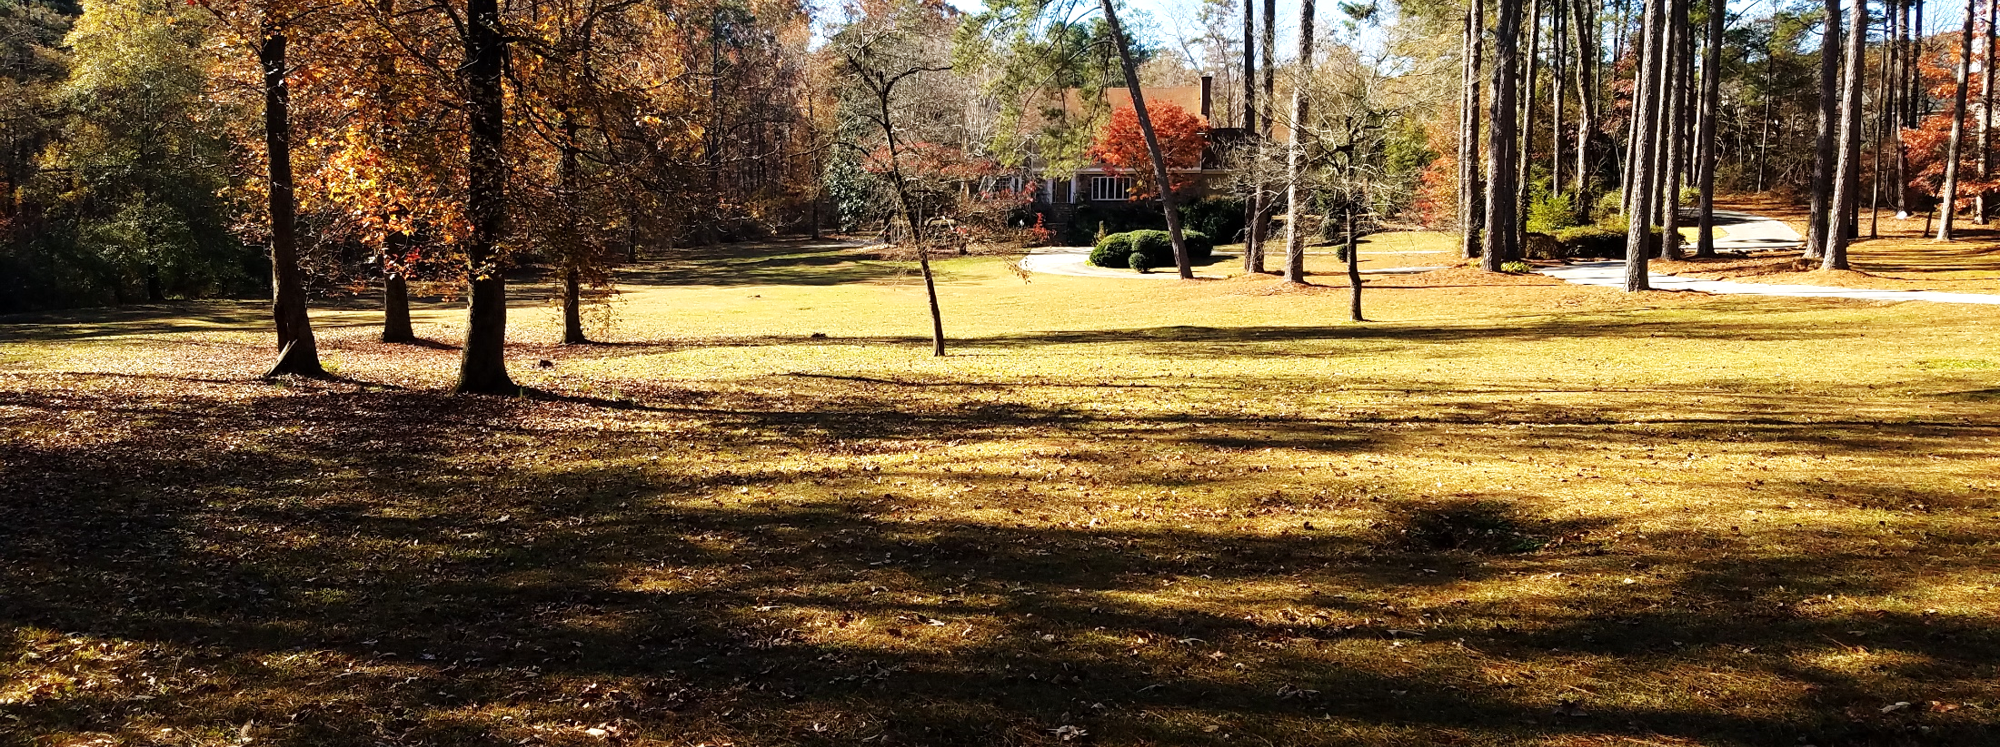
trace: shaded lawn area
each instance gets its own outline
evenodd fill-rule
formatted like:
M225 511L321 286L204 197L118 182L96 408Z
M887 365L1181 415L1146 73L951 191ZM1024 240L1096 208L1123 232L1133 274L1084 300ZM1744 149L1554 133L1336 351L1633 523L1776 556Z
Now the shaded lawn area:
M634 273L603 346L551 346L552 312L528 299L516 311L515 376L546 394L522 399L446 397L455 350L374 344L363 311L326 312L325 350L344 381L257 384L269 335L219 314L74 316L61 335L0 325L0 743L13 744L922 744L1972 745L1991 741L1999 709L2000 397L1993 309L1735 298L1554 286L1370 284L1371 324L1344 324L1345 296L1268 292L1258 280L1176 283L1041 277L1023 285L990 257L943 261L952 358L929 359L915 281L653 284ZM439 309L419 325L427 339L456 340L455 315ZM782 264L804 274L842 262Z

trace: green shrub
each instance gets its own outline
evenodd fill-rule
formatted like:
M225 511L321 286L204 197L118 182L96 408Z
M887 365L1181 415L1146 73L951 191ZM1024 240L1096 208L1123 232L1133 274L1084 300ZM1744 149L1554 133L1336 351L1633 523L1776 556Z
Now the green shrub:
M1150 259L1144 252L1135 251L1128 254L1128 264L1130 268L1141 273L1149 272L1153 265Z
M1098 241L1088 259L1088 263L1095 266L1116 268L1128 266L1128 256L1133 252L1132 234L1128 233L1109 234Z
M1245 225L1245 202L1235 197L1213 196L1186 203L1178 208L1184 230L1197 231L1220 243L1232 243L1239 240Z
M1501 271L1505 273L1516 274L1527 274L1533 271L1532 266L1525 262L1521 261L1509 261L1501 264Z
M1554 235L1569 256L1578 257L1619 259L1626 257L1626 231L1616 230L1599 225L1594 225L1561 230ZM1649 248L1654 254L1658 253L1661 236L1660 229L1654 228L1651 233Z
M1617 189L1606 193L1599 198L1593 209L1593 214L1601 220L1610 216L1621 215L1624 209L1622 191Z
M1167 231L1149 229L1109 235L1099 242L1090 255L1089 264L1102 267L1131 267L1129 255L1136 252L1145 254L1152 267L1176 266L1170 235ZM1214 241L1204 232L1183 230L1183 239L1188 249L1191 262L1208 262L1213 256Z
M1533 233L1552 234L1557 231L1579 225L1577 218L1573 196L1569 193L1560 193L1543 197L1534 201L1530 206L1528 219L1525 226L1527 231Z

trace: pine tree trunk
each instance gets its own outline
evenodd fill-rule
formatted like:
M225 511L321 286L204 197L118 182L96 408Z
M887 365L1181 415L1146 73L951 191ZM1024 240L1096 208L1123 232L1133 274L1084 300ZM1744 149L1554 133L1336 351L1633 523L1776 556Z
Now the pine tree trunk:
M1309 98L1306 92L1312 78L1315 0L1301 0L1298 27L1299 40L1296 78L1294 82L1291 128L1292 134L1287 153L1287 252L1284 279L1291 283L1305 283L1304 251L1307 238L1301 226L1305 213L1305 203L1309 193L1302 185L1305 154L1305 133L1309 117Z
M1940 207L1942 214L1936 237L1938 241L1952 241L1958 191L1958 173L1960 169L1968 91L1976 4L1975 0L1967 0L1960 41L1959 60L1956 75L1951 133L1948 144Z
M1260 40L1260 64L1262 71L1260 106L1258 122L1261 129L1260 156L1275 138L1276 28L1276 0L1264 0ZM1267 249L1272 217L1276 209L1276 194L1268 188L1260 166L1258 189L1258 212L1255 228L1256 247L1253 272L1260 273L1268 272L1266 265Z
M1242 117L1242 131L1257 150L1250 155L1249 176L1253 191L1245 206L1243 270L1247 274L1261 272L1261 262L1256 261L1257 245L1256 226L1262 209L1263 197L1259 171L1262 142L1257 137L1256 95L1257 83L1255 61L1256 57L1255 18L1256 0L1243 0L1242 49L1243 102Z
M1699 162L1699 231L1695 256L1704 258L1716 256L1714 214L1714 198L1717 166L1716 121L1720 108L1720 91L1723 36L1726 13L1720 2L1710 3L1703 64L1701 110L1707 112L1696 138Z
M1170 171L1148 112L1138 74L1137 62L1130 49L1129 39L1125 35L1115 10L1114 0L1101 0L1100 5L1117 50L1126 83L1131 96L1135 114L1150 157L1179 275L1183 279L1193 279L1191 260L1186 245L1170 177Z
M505 196L506 168L503 158L504 102L502 86L505 46L497 0L467 0L465 64L461 67L468 123L468 215L472 228L465 242L470 289L467 331L455 391L461 393L516 394L520 390L511 380L505 366L506 287L498 245L504 234L506 214Z
M1499 272L1502 264L1516 256L1520 225L1518 220L1519 186L1517 182L1518 139L1518 82L1520 57L1518 39L1522 26L1521 0L1497 0L1494 33L1494 59L1487 160L1486 220L1482 246L1482 269L1491 272Z
M322 377L326 375L317 354L316 339L310 321L296 247L296 210L290 148L289 89L287 78L287 31L268 17L262 24L258 50L265 96L265 139L268 156L269 213L274 296L273 313L280 353L265 378L287 375Z
M1549 192L1551 197L1561 194L1565 187L1563 179L1563 129L1566 82L1566 39L1564 35L1567 0L1552 0L1548 10L1549 26L1550 131L1549 146L1550 157ZM1531 146L1523 152L1533 152Z
M1986 48L1982 68L1980 129L1979 146L1979 175L1981 182L1989 182L1992 175L1992 137L1994 94L1994 65L2000 61L2000 34L1996 34L1996 24L2000 24L2000 0L1989 0L1985 34ZM1974 222L1982 225L1987 222L1990 207L1989 203L1990 193L1982 189L1976 197Z
M1648 267L1652 206L1653 175L1649 172L1653 159L1644 155L1655 150L1662 95L1660 71L1667 61L1664 47L1666 18L1665 3L1646 3L1641 35L1640 68L1637 74L1639 92L1633 103L1634 112L1633 145L1635 156L1630 163L1631 192L1628 200L1627 263L1624 289L1628 291L1650 290Z
M1597 104L1596 75L1599 63L1599 57L1596 45L1596 17L1592 6L1593 0L1575 0L1576 19L1574 37L1577 49L1577 67L1576 78L1579 113L1577 126L1574 200L1579 221L1587 224L1593 219L1591 190L1592 180L1589 157L1596 124Z
M1481 243L1482 212L1478 137L1480 132L1482 78L1481 74L1483 46L1483 0L1473 0L1465 17L1462 68L1461 124L1458 153L1459 161L1459 210L1462 229L1461 252L1464 258L1478 257Z
M1816 133L1814 171L1811 193L1810 217L1805 256L1815 259L1826 244L1830 212L1832 208L1835 159L1835 139L1838 126L1840 11L1839 0L1825 0L1826 17L1820 58L1819 117Z
M1684 160L1684 129L1687 124L1691 66L1691 34L1688 0L1673 0L1669 10L1671 39L1667 48L1670 58L1665 72L1672 77L1664 90L1667 97L1666 137L1661 152L1661 184L1660 195L1662 236L1661 259L1681 260L1680 201Z
M1523 224L1522 234L1525 235L1525 221L1530 211L1532 150L1536 119L1535 104L1540 72L1541 0L1531 0L1526 22L1528 37L1525 57L1526 67L1523 86L1518 95L1520 102L1520 128L1515 183L1518 196L1516 207L1516 220ZM1520 242L1513 246L1514 254L1506 260L1522 260Z
M1847 252L1849 234L1844 224L1856 205L1858 196L1860 146L1862 137L1861 107L1863 67L1867 24L1866 3L1856 0L1848 28L1853 31L1846 37L1846 58L1840 105L1841 127L1839 139L1839 154L1835 172L1833 218L1841 222L1830 225L1824 232L1825 247L1822 253L1824 269L1848 269Z

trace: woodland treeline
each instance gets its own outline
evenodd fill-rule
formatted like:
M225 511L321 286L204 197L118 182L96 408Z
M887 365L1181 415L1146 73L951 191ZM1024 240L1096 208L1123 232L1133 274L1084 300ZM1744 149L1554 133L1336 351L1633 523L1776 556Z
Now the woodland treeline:
M1309 0L1210 0L1155 18L1105 0L994 0L970 14L933 0L869 0L826 8L780 0L4 0L0 23L0 311L270 293L281 356L271 373L319 374L307 307L312 298L363 293L381 298L385 341L410 341L410 288L447 289L470 307L460 389L505 392L506 279L527 272L552 282L568 342L585 342L582 309L607 295L614 268L645 253L836 227L903 244L929 284L932 252L977 239L1019 245L1063 241L1033 196L1093 161L1129 168L1144 196L1121 221L1168 229L1181 274L1191 276L1182 223L1246 243L1245 268L1304 283L1303 246L1404 224L1456 231L1487 270L1580 247L1632 257L1630 288L1644 288L1646 257L1713 253L1707 237L1683 249L1680 225L1708 226L1714 191L1797 190L1817 217L1806 255L1843 268L1849 238L1874 232L1880 213L1932 213L1942 239L1959 220L1985 221L1993 188L1991 113L1996 4L1928 9L1921 1L1716 7L1715 0L1524 0L1339 4L1323 13ZM1202 157L1194 142L1219 155L1231 175L1217 192L1193 202L1172 172ZM1215 82L1206 123L1142 95L1153 87L1195 84ZM1116 116L1105 92L1130 90L1136 118ZM943 314L930 287L934 350L943 353Z

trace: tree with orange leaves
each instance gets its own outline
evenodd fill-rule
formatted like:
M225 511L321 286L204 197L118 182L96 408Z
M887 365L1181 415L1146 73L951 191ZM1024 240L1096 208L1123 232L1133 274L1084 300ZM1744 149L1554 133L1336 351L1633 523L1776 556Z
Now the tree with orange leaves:
M1151 168L1150 157L1134 108L1119 108L1096 136L1089 155L1115 173L1130 174L1133 180L1132 200L1150 199L1158 196L1157 179ZM1169 169L1171 187L1176 193L1184 191L1194 183L1195 175L1186 171L1199 168L1208 141L1209 129L1203 120L1171 102L1158 102L1149 107L1154 129Z

